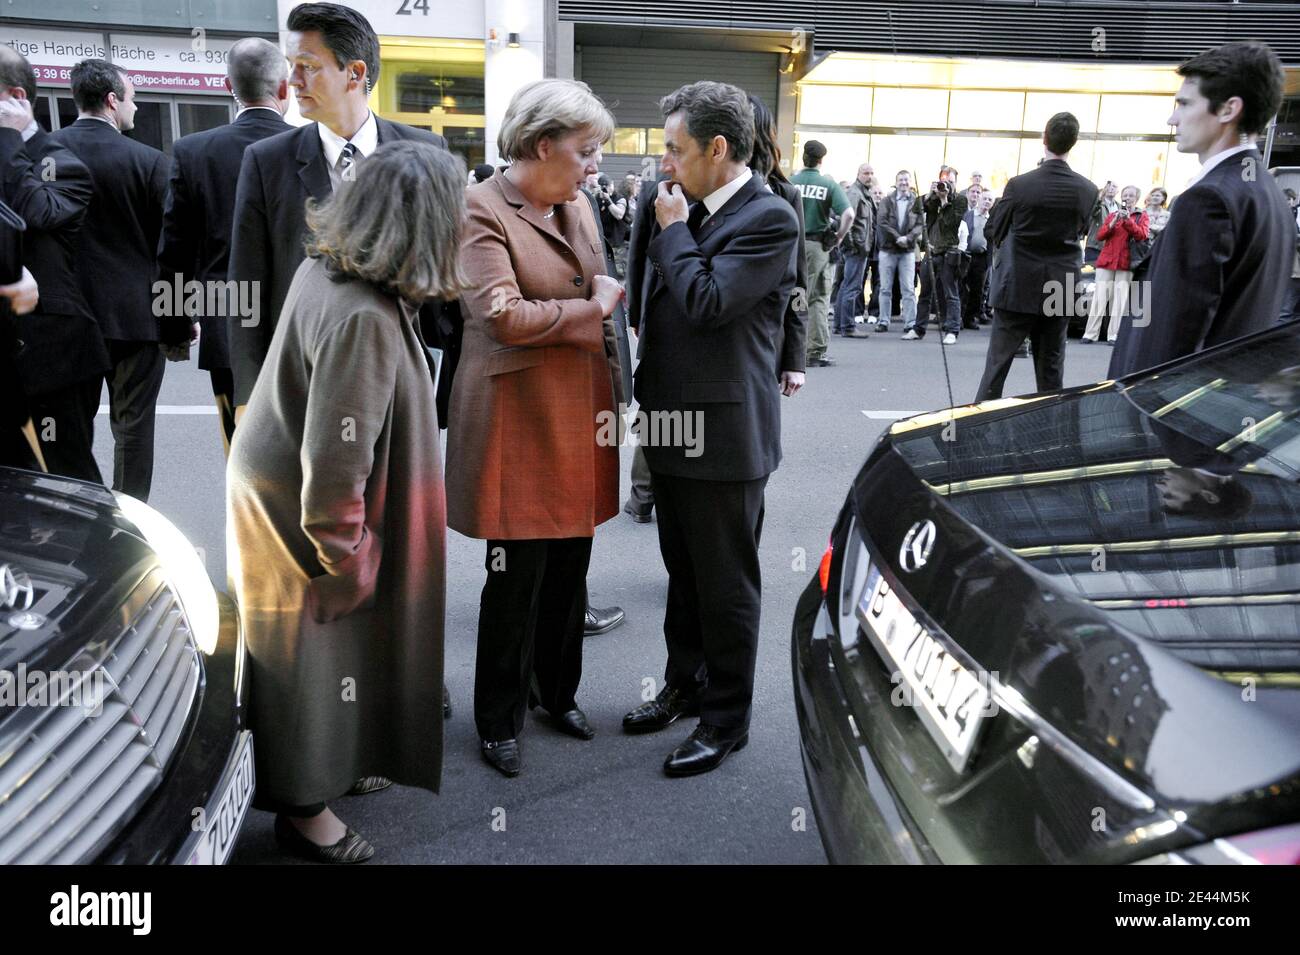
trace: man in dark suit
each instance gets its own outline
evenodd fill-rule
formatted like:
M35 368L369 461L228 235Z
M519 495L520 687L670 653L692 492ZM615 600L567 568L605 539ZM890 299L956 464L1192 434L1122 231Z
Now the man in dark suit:
M1078 139L1079 123L1071 113L1058 113L1049 119L1043 137L1045 158L1035 169L1010 179L989 217L987 234L996 251L990 282L989 301L995 312L985 366L976 401L1001 397L1004 383L1021 342L1030 338L1038 392L1062 388L1065 344L1073 298L1073 279L1082 262L1080 240L1085 236L1097 189L1087 178L1072 171L1065 160Z
M29 443L25 429L29 428L30 418L15 366L15 355L18 343L14 328L13 316L33 312L39 300L39 288L29 269L22 265L22 234L26 227L22 219L0 200L0 465L40 471L34 443Z
M665 171L672 181L657 184L656 223L646 251L653 274L640 313L641 357L634 386L643 418L641 438L651 473L662 555L670 578L664 627L668 653L664 690L623 718L626 732L658 731L686 714L699 712L700 724L663 764L667 775L682 776L710 771L747 742L759 628L761 584L758 555L767 478L780 462L780 387L773 377L778 361L776 342L797 275L798 219L788 203L765 188L763 178L745 166L754 145L753 110L744 92L731 85L705 81L686 86L664 98Z
M153 471L156 404L166 364L160 351L153 290L155 259L167 182L167 160L162 152L122 135L133 128L136 107L132 82L124 70L102 59L85 59L71 69L71 85L79 116L75 123L52 134L51 139L72 151L90 171L94 192L78 240L78 275L83 293L103 335L112 364L107 376L114 447L113 487L143 501L148 500Z
M288 100L287 67L279 48L263 38L244 38L233 45L228 56L226 86L241 109L232 123L180 138L173 145L172 167L158 252L158 278L170 288L177 283L182 289L190 282L225 284L228 274L236 189L243 153L249 145L293 128L282 119ZM170 359L187 361L194 334L200 331L198 366L209 371L227 455L234 428L234 391L228 343L227 317L238 310L238 289L211 314L166 316L160 320L160 335Z
M286 50L290 65L289 86L295 90L302 116L314 122L248 146L244 153L236 195L229 273L230 280L258 283L255 314L228 319L230 355L237 407L247 404L293 277L304 256L306 199L323 201L343 182L353 179L353 167L382 143L399 139L421 140L447 147L442 136L375 117L366 103L379 74L379 41L367 19L352 8L330 3L304 3L289 11Z
M1169 123L1175 127L1178 151L1196 153L1202 164L1198 174L1178 198L1150 256L1139 310L1123 321L1109 369L1112 378L1150 367L1271 326L1277 319L1288 284L1294 247L1294 220L1276 180L1266 170L1255 142L1281 104L1284 76L1278 56L1264 43L1252 41L1226 44L1195 57L1177 68L1183 79Z
M48 472L98 483L103 481L93 454L93 426L109 358L99 328L83 296L77 276L76 242L92 196L91 174L72 152L52 140L32 117L31 103L36 95L36 76L27 61L9 47L0 46L0 196L25 222L22 261L39 285L40 299L36 309L13 320L18 345L14 362Z

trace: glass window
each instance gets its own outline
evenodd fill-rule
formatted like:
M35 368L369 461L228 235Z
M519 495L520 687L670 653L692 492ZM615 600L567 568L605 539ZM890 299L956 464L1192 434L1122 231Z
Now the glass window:
M662 156L664 152L664 136L662 127L651 127L647 129L646 155Z
M58 119L58 128L63 128L72 125L78 117L78 111L74 101L70 95L59 95L55 97Z
M940 135L915 135L875 135L871 137L869 159L876 171L877 177L887 188L892 188L897 172L905 169L912 173L913 185L925 190L937 175L939 168L945 162L945 137Z
M134 128L126 134L134 139L170 154L174 133L170 99L156 100L145 100L136 96L137 109L134 119Z
M48 131L54 129L51 125L51 98L46 94L40 92L33 102L33 113L35 118L43 129Z
M1026 94L1019 92L953 90L951 95L948 128L955 129L988 130L1021 130Z
M872 91L870 87L852 86L804 85L799 87L798 112L798 122L812 125L867 126L871 124L872 104Z
M1099 123L1099 131L1111 134L1165 134L1169 132L1168 119L1174 107L1173 97L1106 94L1101 97L1101 107Z
M827 147L827 154L822 163L822 171L838 181L855 179L860 164L869 161L870 137L866 134L796 131L790 172L797 172L803 167L802 160L803 143L809 140L817 140Z
M1005 137L948 136L946 144L946 162L957 169L959 187L964 188L970 183L972 173L981 172L983 186L1000 195L1008 179L1020 172L1021 139Z
M378 87L372 91L371 107L385 118L437 132L447 137L449 146L471 166L483 162L483 133L485 125L484 50L482 42L449 39L381 36L380 41L381 66Z
M1025 112L1022 129L1041 134L1050 118L1058 112L1070 112L1078 119L1081 133L1097 132L1097 118L1100 96L1088 93L1059 93L1029 92L1026 96Z
M218 103L192 102L178 99L177 106L179 125L179 135L183 136L224 125L231 120L231 110L228 103Z
M1150 186L1163 182L1167 155L1170 145L1165 143L1120 141L1097 141L1093 163L1093 178L1099 185L1108 180L1114 180L1122 188L1129 185L1136 185L1144 196Z
M1200 169L1200 161L1195 153L1182 153L1171 143L1169 147L1169 154L1166 166L1164 184L1169 194L1171 200L1179 193L1184 190L1189 179L1193 177Z
M877 87L874 95L871 125L879 127L944 129L948 125L948 90L908 89Z
M606 151L613 154L642 155L646 153L646 129L637 127L620 127L615 129L613 137L607 145Z

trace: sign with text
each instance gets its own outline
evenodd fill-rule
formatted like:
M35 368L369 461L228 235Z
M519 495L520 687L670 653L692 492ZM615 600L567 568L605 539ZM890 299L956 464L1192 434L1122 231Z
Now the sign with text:
M350 0L346 5L362 13L379 35L483 40L485 36L485 0ZM280 27L284 29L288 13L300 0L278 0ZM519 26L500 23L499 28L519 30Z
M201 31L195 30L191 36L170 36L115 34L110 35L110 59L126 69L138 91L185 93L223 93L227 55L235 41L208 37Z
M33 67L39 86L70 86L69 72L72 66L86 58L105 58L107 54L104 44L103 34L91 32L76 32L12 27L8 24L0 24L0 45L7 46L23 56Z

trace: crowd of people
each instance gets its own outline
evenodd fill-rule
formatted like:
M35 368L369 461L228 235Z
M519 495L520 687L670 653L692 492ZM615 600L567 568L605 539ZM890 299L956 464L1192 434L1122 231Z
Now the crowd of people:
M623 717L626 733L661 731L687 716L700 721L663 762L670 777L707 773L748 743L761 604L759 554L766 482L781 461L780 400L803 389L807 365L828 366L829 316L841 337L888 328L898 302L905 339L921 339L932 306L949 345L964 327L993 326L980 400L998 396L1017 348L1031 340L1039 391L1061 387L1066 320L1044 310L1045 285L1075 273L1087 243L1099 284L1084 339L1097 340L1108 309L1116 375L1254 331L1275 319L1295 285L1296 215L1271 179L1239 174L1282 93L1278 59L1261 44L1229 44L1186 63L1174 118L1180 148L1202 157L1202 172L1170 210L1163 190L1098 188L1067 165L1079 123L1065 112L1047 122L1040 167L1008 181L996 201L978 173L960 190L957 169L944 165L925 196L901 170L887 194L868 163L845 185L820 172L825 146L808 140L796 175L784 175L773 116L760 99L726 83L696 81L663 98L665 148L656 179L607 180L599 168L615 119L584 83L553 78L527 84L509 102L497 143L504 165L467 171L438 135L375 117L366 104L379 72L379 40L361 13L332 3L305 3L289 12L286 50L252 37L233 45L226 82L240 109L232 124L177 140L171 159L129 139L135 95L127 73L105 60L86 60L71 71L78 122L48 135L31 116L36 77L18 53L0 47L0 301L5 305L3 462L101 482L91 448L98 395L107 380L115 447L113 487L144 499L150 488L154 405L166 360L197 360L209 372L227 452L228 565L251 660L259 806L276 812L275 835L285 849L325 863L363 862L375 850L330 809L337 798L401 783L438 791L449 696L443 683L446 528L485 542L472 713L484 762L508 777L520 775L527 711L581 741L595 733L579 703L584 634L615 626L622 614L589 608L586 584L595 529L619 513L619 441L600 440L598 423L636 403L646 415L706 419L708 439L698 448L641 434L626 512L656 527L669 582L663 626L667 658L661 690ZM1139 322L1124 320L1125 288L1144 265L1153 287ZM293 128L282 119L292 90L306 124Z

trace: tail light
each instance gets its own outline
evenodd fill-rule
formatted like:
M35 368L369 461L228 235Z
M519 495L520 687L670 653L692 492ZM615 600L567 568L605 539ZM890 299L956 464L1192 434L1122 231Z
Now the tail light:
M824 596L827 594L829 587L829 582L832 558L833 554L833 542L828 542L828 546L821 558L818 571L818 577L821 589Z

